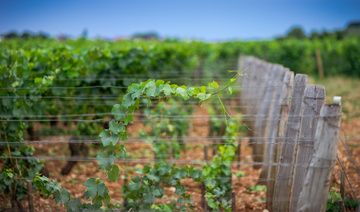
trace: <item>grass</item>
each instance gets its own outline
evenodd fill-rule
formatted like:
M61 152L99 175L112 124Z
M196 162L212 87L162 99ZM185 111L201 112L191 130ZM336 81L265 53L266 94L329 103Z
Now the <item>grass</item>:
M354 119L360 118L360 79L356 77L335 76L331 76L323 79L313 78L315 77L309 77L309 81L308 84L313 84L325 86L326 98L326 103L330 104L333 103L333 96L342 96L342 109L344 114L343 117L343 121L348 121Z

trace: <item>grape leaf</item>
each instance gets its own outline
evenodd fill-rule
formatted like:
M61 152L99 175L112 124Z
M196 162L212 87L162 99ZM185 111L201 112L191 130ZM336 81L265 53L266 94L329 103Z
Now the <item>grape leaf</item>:
M110 155L109 158L105 152L103 152L99 154L96 158L98 162L99 166L100 169L107 170L114 164L115 158L113 155Z
M121 132L125 132L125 127L123 126L123 122L120 122L118 123L113 120L111 121L110 121L109 125L109 129L112 133L117 134Z
M118 166L117 165L113 165L109 173L108 174L108 179L111 181L115 181L116 183L119 177L119 174L120 170Z
M107 129L103 130L99 135L100 138L101 136L101 141L103 145L104 146L108 146L111 142L113 146L115 146L119 140L120 138L120 136L116 134L113 134L111 135L109 130Z
M136 101L133 99L129 93L128 93L123 97L122 106L125 106L123 107L127 108L135 104Z
M126 113L126 109L119 104L115 104L112 109L111 113L113 114L115 119L118 121L124 119L126 119L127 114Z
M176 90L176 94L178 94L182 96L184 100L188 100L189 98L189 96L187 92L184 88L180 87L179 86Z
M165 95L170 95L172 90L171 86L169 84L165 84L163 88L163 91Z

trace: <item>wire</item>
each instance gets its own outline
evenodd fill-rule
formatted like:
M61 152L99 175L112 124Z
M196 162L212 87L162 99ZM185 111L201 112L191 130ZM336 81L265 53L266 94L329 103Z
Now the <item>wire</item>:
M11 156L12 159L32 160L55 161L66 161L89 162L93 162L97 161L97 157L51 157L43 156L33 157ZM287 166L295 167L297 166L304 167L308 167L307 163L301 164L283 163L261 162L245 162L223 161L211 161L211 163L219 164L240 165L255 165L278 166L276 165ZM168 161L169 164L186 164L197 165L204 164L208 163L208 161L202 160L177 160L173 159ZM145 164L154 163L154 159L145 159L139 158L141 159L115 159L114 162L123 163L140 163ZM314 168L328 168L331 166L319 166L317 167L311 167ZM0 159L8 159L11 157L5 156L0 156Z

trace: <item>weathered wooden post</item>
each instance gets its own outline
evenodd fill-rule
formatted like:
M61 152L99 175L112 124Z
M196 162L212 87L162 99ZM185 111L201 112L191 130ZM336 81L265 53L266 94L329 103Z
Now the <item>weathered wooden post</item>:
M323 86L313 85L307 85L305 92L303 104L303 111L299 138L297 148L296 161L294 171L294 175L292 187L290 206L290 211L294 211L296 210L300 194L301 191L304 185L304 182L308 168L307 167L311 159L313 151L315 139L315 134L317 130L318 123L320 111L324 103L325 99L325 89Z
M263 169L267 175L267 181L266 204L267 208L270 210L272 209L273 197L275 180L277 172L277 165L279 161L279 157L278 156L282 146L282 140L276 138L284 137L285 126L287 115L288 104L291 92L292 85L294 77L294 73L285 69L284 79L283 80L282 85L278 87L277 91L278 95L276 97L271 118L271 123L269 131L269 138L266 144L265 155L268 156L267 160L263 160L269 162L268 166L263 166Z
M267 137L270 120L269 121L270 113L271 109L274 103L274 97L277 86L282 81L284 74L282 67L278 65L272 65L271 69L268 71L270 75L268 79L269 83L268 85L270 88L265 89L265 94L261 99L261 103L259 103L257 115L258 116L255 120L255 124L254 128L256 132L256 136L261 138L259 139L255 139L253 144L250 143L253 148L254 162L258 163L264 161L263 157L265 144L264 143L264 139L260 137ZM255 165L254 168L261 168L261 165ZM259 179L260 183L262 179Z
M339 140L339 133L341 117L341 106L336 104L332 104L328 105L324 105L321 110L320 117L317 127L316 132L313 157L310 162L302 191L297 206L297 211L325 211L330 184L331 176L335 163Z
M32 184L31 180L26 180L27 186L27 190L28 202L29 212L34 212L33 194L32 185Z
M274 188L273 203L273 211L285 212L289 210L290 194L291 184L292 180L293 164L295 159L296 147L296 143L298 139L300 129L301 119L301 111L304 93L308 79L307 75L298 74L295 76L289 111L288 118L285 130L283 143L279 162L279 166L277 174Z

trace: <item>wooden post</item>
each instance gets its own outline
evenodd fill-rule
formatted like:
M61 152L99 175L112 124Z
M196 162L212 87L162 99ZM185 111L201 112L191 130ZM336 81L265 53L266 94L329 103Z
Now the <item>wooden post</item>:
M124 180L124 186L128 185L128 176L126 168L125 167ZM123 196L124 200L123 203L124 201L124 207L126 208L128 205L128 200L124 197Z
M27 193L28 198L28 202L29 212L34 212L33 197L32 183L31 180L26 180L27 185L27 189L28 195Z
M236 192L232 191L232 195L231 196L232 202L231 211L234 212L236 211L236 198L235 193Z
M274 105L271 123L270 128L269 137L266 147L267 147L266 151L268 155L268 159L269 163L267 173L267 184L266 201L267 209L272 210L273 197L275 181L278 166L273 164L278 164L279 160L279 153L282 147L282 139L275 139L284 136L285 126L287 115L287 111L294 75L292 71L285 70L285 73L282 85L283 86L279 86L278 91L280 94Z
M281 152L281 156L279 162L279 168L278 170L274 188L273 203L273 211L286 212L289 210L290 194L291 184L291 180L293 169L293 165L295 157L296 144L300 129L301 117L300 118L304 93L308 79L307 75L297 74L295 77L288 117L288 118L285 130L283 144Z
M201 202L203 209L204 212L208 211L207 210L207 202L205 198L205 189L206 191L204 183L201 183Z
M339 206L340 212L346 212L345 205L344 206L345 196L345 179L344 170L341 171L340 183L341 181L340 187L341 201L340 199Z
M240 165L241 151L241 139L238 140L237 155L237 169L240 169Z
M268 127L270 121L269 119L269 114L274 103L274 97L276 85L283 81L282 80L284 73L279 65L272 65L272 69L267 71L271 74L268 79L270 83L269 84L269 88L267 88L265 94L262 99L261 103L259 105L259 109L257 113L258 117L256 119L254 128L257 134L255 135L258 137L267 137ZM254 143L250 143L253 148L254 161L255 163L254 168L261 168L261 165L255 165L262 162L263 162L264 147L265 147L264 143L264 139L254 139Z
M316 49L316 57L318 68L318 72L320 79L323 79L324 78L324 74L322 62L320 50L318 49Z
M204 147L204 159L207 164L208 162L208 149L206 144Z
M264 125L263 131L265 132L263 137L267 137L266 142L263 146L265 149L263 159L264 164L263 164L259 179L259 184L267 184L267 175L269 166L268 164L272 155L270 155L270 149L269 147L273 141L273 139L276 135L277 125L281 102L282 102L281 95L282 89L281 89L285 74L285 69L281 66L275 66L273 71L278 73L278 74L274 81L276 86L268 88L270 94L265 97L270 100L270 104L268 105L269 121L262 120L262 118L258 118L263 122L268 124Z
M314 146L315 139L315 135L317 128L319 118L320 110L324 103L325 99L325 89L323 86L313 85L307 85L305 92L304 99L302 107L304 107L302 116L300 132L298 143L296 158L296 164L295 164L293 181L290 205L290 211L295 211L297 207L298 202L301 190L302 190L307 171L307 166L311 159Z
M308 171L305 180L304 186L299 199L297 211L325 211L326 209L327 199L330 185L331 177L335 164L335 163L339 140L339 133L341 117L341 106L336 104L332 104L323 106L321 110L320 117L317 127L316 132L313 156L308 167Z

